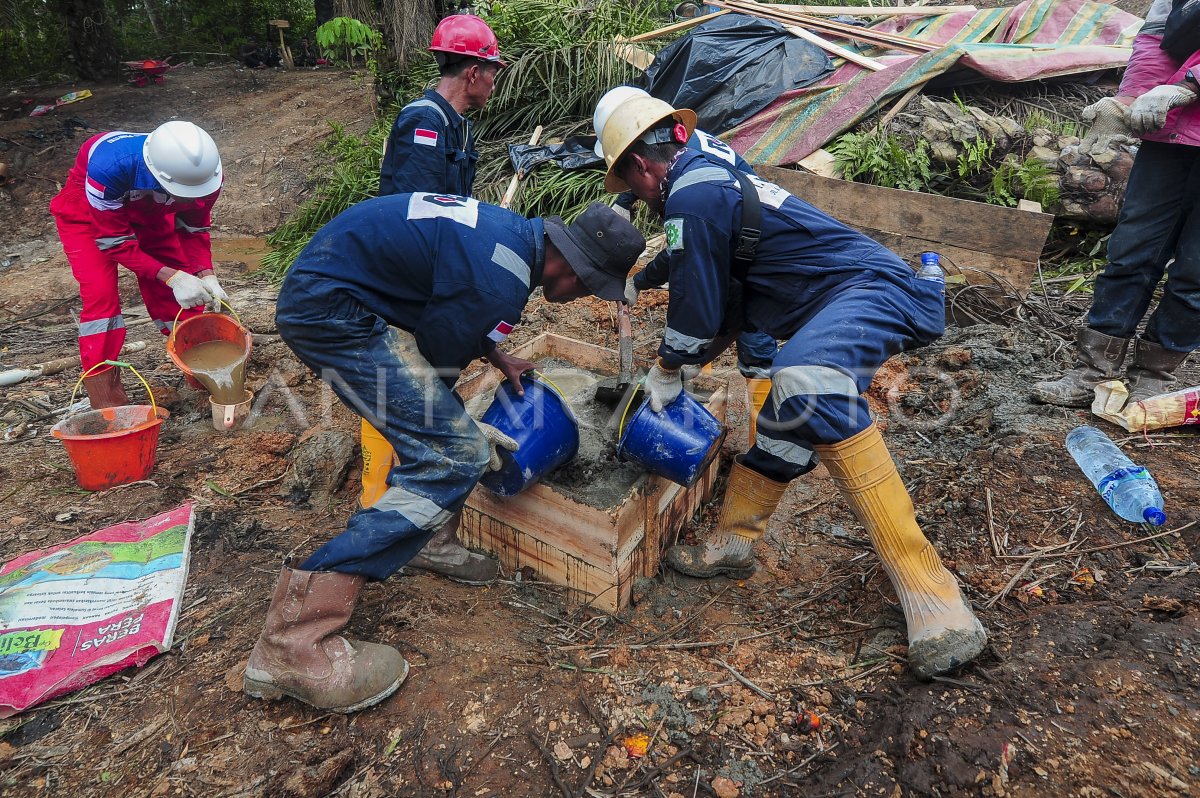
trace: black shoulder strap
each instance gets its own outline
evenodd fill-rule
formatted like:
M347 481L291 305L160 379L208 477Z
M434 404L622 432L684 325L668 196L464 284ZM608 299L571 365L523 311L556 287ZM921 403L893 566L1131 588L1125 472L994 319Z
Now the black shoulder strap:
M742 196L742 218L738 241L733 256L733 263L731 267L731 276L740 281L744 282L747 273L755 261L757 249L762 233L761 222L762 218L761 203L757 189L747 175L739 170L732 170L740 185Z
M739 282L744 282L747 273L754 262L762 232L761 223L762 218L761 203L757 189L747 175L729 163L706 152L700 151L707 161L730 172L738 182L742 196L742 213L741 224L731 266L731 277Z

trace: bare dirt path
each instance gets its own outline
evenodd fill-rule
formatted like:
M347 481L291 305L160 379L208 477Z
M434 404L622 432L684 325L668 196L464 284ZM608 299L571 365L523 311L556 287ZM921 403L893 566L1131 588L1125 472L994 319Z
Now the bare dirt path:
M161 440L152 481L90 494L75 489L66 456L45 432L0 446L0 553L4 559L128 518L143 518L192 498L200 506L191 571L175 651L0 725L0 794L84 796L403 796L702 795L1066 796L1144 798L1200 793L1200 618L1195 561L1200 553L1200 453L1195 435L1183 431L1140 438L1105 428L1155 474L1166 495L1171 535L1135 543L1149 533L1110 514L1062 449L1063 434L1087 414L1029 406L1024 387L1055 368L1062 342L1035 327L953 329L939 344L887 364L871 395L926 529L968 589L993 640L977 664L932 685L917 683L903 667L903 627L895 599L859 527L821 469L792 486L759 551L761 570L746 582L688 580L668 574L640 588L638 605L613 618L565 603L557 589L513 575L484 590L413 573L368 588L350 632L399 646L414 667L408 683L381 707L346 718L241 695L240 670L257 634L277 569L286 555L305 552L339 528L356 501L353 456L346 483L289 485L288 464L317 439L352 445L357 426L279 342L264 338L251 357L251 387L273 391L261 427L229 436L209 430L206 397L185 388L150 324L129 331L149 347L135 358L173 414ZM254 235L271 228L298 201L327 117L362 126L370 113L366 89L344 72L242 73L226 69L175 71L161 87L107 89L48 118L0 121L0 141L20 141L25 178L0 190L0 255L21 254L0 272L0 358L7 367L69 353L74 348L74 287L44 208L85 135L53 139L68 113L94 129L146 129L175 114L208 126L223 148L228 176L216 223L228 235ZM614 346L610 307L586 300L565 308L531 303L514 343L548 330ZM235 305L256 333L273 332L273 289L228 261L220 265ZM4 390L0 413L66 404L74 379L65 373ZM635 312L639 356L651 355L665 307L650 291ZM620 741L640 731L650 739L650 754L630 760ZM822 719L817 731L796 722L801 709ZM1003 598L996 599L1032 556L1039 556ZM730 454L746 440L740 425L730 437ZM744 415L736 400L730 420L739 425ZM1038 552L1073 540L1069 551Z

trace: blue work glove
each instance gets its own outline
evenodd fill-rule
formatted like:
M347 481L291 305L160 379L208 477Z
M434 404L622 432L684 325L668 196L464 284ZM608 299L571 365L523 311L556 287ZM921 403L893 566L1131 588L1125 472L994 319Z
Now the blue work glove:
M651 410L657 413L662 411L663 407L675 400L682 391L683 386L680 369L670 369L664 368L659 360L650 370L645 379L643 388L649 399Z

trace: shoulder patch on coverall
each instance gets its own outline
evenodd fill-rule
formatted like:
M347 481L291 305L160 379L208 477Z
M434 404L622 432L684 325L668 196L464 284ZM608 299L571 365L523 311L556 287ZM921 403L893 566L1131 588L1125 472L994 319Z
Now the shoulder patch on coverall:
M683 218L676 217L667 219L664 224L667 246L670 251L682 251L684 248L683 240L684 222Z

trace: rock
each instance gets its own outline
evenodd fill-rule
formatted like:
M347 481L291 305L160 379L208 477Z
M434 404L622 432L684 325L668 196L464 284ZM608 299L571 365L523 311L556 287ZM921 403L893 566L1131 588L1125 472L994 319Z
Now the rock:
M634 605L638 605L647 599L654 593L657 583L652 577L638 577L633 583L631 593L631 600Z
M737 798L740 794L740 790L736 783L724 776L717 776L712 781L710 785L714 793L720 798Z
M359 448L353 436L340 430L321 430L297 444L291 452L291 467L283 482L282 494L314 503L324 503L342 486L352 463L359 453Z
M957 148L948 142L940 141L935 141L931 143L931 157L935 160L944 164L953 165L957 163L959 152Z
M1050 168L1054 168L1060 157L1060 151L1056 151L1044 146L1033 146L1027 154L1028 159L1040 162Z

